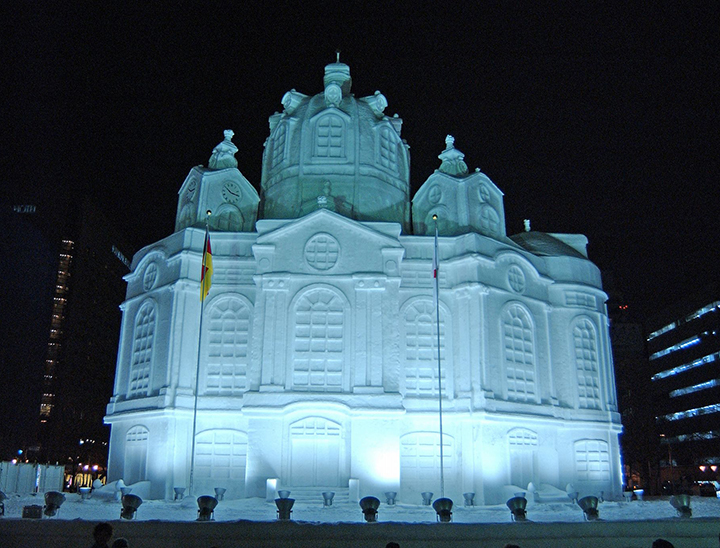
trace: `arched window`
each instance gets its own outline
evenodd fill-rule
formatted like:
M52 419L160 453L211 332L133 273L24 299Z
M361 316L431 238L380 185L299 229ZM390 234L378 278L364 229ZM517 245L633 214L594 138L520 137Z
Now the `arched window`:
M315 129L315 139L314 156L318 158L344 158L346 155L345 147L344 122L339 116L332 114L327 114L318 120Z
M438 342L436 309L432 301L417 301L408 307L404 317L405 339L405 371L404 380L406 396L427 397L437 397L438 391ZM440 354L443 395L447 395L446 370L451 366L446 357L446 328L445 313L441 309L440 318Z
M433 485L438 479L438 471L440 467L440 439L437 432L413 432L400 437L400 462L401 484L404 489L423 491L427 490L428 485ZM443 433L443 466L446 477L452 484L456 471L456 462L454 440L451 436Z
M480 209L479 220L481 230L486 233L491 235L495 235L499 232L500 220L497 212L490 206L486 204L483 204Z
M382 166L392 171L397 172L397 144L395 139L393 136L394 131L386 126L381 128L380 132L379 155L379 161Z
M144 426L137 425L130 428L126 434L124 467L123 480L127 485L146 480L146 478L149 432Z
M244 496L244 489L247 461L247 451L248 443L247 434L241 431L228 429L214 429L197 433L195 447L195 476L198 493L211 493L215 487L221 487L227 489L226 497L231 498L238 498Z
M133 347L130 370L128 392L128 397L146 396L149 392L150 379L155 331L156 315L155 305L151 302L145 302L137 313L133 338Z
M537 457L538 435L534 432L524 428L514 428L508 432L508 440L510 456L510 483L525 489L531 481L535 481L535 465Z
M290 466L293 485L304 486L316 486L335 487L340 485L342 462L342 429L339 424L320 417L308 417L290 425Z
M241 230L243 221L242 216L238 208L229 204L223 204L214 215L210 216L210 227L216 230L229 232L234 231L236 232Z
M573 335L578 387L579 407L585 409L601 409L596 332L592 323L587 319L579 319L573 329Z
M580 440L575 443L575 453L576 473L578 481L608 481L610 478L609 461L609 451L607 442L600 440Z
M207 325L207 362L205 380L205 393L209 395L235 395L243 393L246 389L247 383L248 349L250 318L250 309L243 301L236 297L225 297L213 305L208 312Z
M295 323L294 332L292 370L292 388L297 390L341 391L343 383L345 306L343 300L332 291L325 289L314 289L301 296L295 305L294 316Z
M514 305L507 308L502 317L502 326L504 346L504 352L505 374L507 386L507 396L508 400L534 402L536 398L535 373L535 363L532 325L526 312L519 305Z
M284 161L287 132L287 123L281 123L277 128L273 141L272 150L271 167L275 167Z

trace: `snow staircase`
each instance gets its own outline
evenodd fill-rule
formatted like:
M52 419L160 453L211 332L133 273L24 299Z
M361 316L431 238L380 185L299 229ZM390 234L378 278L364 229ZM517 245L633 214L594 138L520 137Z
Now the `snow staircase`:
M289 498L293 499L298 503L305 503L319 506L323 506L323 492L335 492L332 505L345 504L349 502L349 487L320 487L312 486L310 487L299 487L285 488L291 492Z

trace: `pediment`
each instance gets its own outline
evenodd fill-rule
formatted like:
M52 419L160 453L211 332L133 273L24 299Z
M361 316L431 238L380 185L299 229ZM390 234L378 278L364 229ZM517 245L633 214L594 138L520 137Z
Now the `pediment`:
M397 238L374 229L369 224L358 222L323 209L296 220L291 220L265 232L262 226L258 227L261 233L252 249L257 261L259 272L288 272L319 275L346 275L358 272L386 272L392 275L398 268L405 250Z

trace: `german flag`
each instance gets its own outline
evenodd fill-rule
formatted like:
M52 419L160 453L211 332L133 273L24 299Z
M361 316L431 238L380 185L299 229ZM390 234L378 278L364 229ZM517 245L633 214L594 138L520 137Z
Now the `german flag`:
M205 243L205 247L202 260L201 283L201 301L204 301L208 294L211 286L213 273L212 254L209 233L206 232Z

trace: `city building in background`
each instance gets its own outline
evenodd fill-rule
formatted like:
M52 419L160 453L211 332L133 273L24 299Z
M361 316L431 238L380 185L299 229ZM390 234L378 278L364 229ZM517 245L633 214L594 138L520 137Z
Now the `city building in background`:
M609 297L607 302L618 398L618 404L624 431L620 436L620 446L623 465L625 489L642 488L651 492L657 488L657 437L654 426L651 401L647 351L643 324L624 298L620 284L612 272L603 272L603 286Z
M653 407L658 435L664 453L662 475L663 482L687 484L693 481L718 480L717 468L720 464L720 284L714 283L701 293L688 297L668 308L648 322L647 344L649 355Z
M24 379L22 394L6 394L13 407L7 410L17 420L4 422L18 425L16 429L1 431L0 436L4 457L70 464L84 463L105 468L109 431L102 423L106 400L111 393L124 288L123 277L129 270L130 245L90 198L67 198L3 210L3 223L12 237L6 242L7 256L13 258L11 267L6 269L7 301L11 309L24 308L26 313L17 315L22 323L17 325L11 313L3 313L3 320L12 336L3 344L2 359L5 372Z

